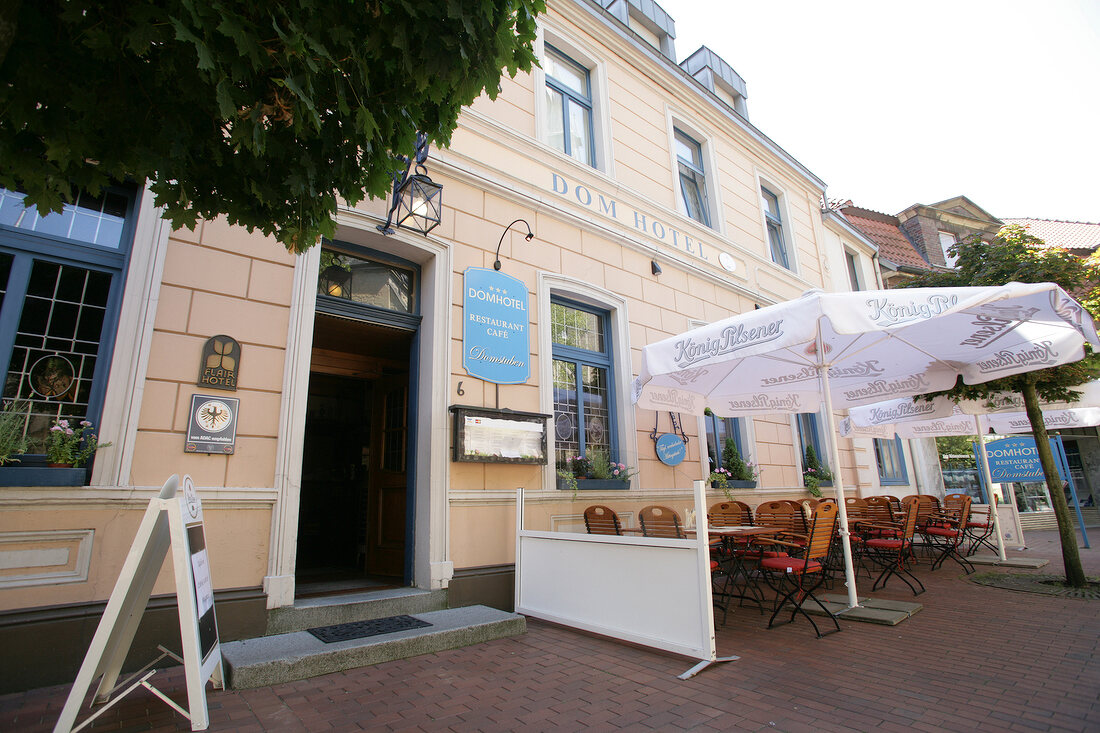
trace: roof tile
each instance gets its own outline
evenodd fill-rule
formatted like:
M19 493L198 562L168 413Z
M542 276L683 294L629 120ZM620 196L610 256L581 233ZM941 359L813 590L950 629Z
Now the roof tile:
M1031 218L1005 218L1001 220L1006 224L1017 224L1025 227L1030 234L1044 240L1048 246L1055 246L1073 250L1086 250L1093 251L1100 247L1100 223L1076 222Z

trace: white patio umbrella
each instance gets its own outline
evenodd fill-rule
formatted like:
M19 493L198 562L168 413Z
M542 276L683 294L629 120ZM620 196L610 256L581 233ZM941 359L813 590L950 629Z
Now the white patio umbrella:
M1100 349L1095 328L1088 313L1057 285L1012 283L1000 287L936 288L828 293L813 291L796 300L770 306L704 326L644 347L640 376L634 381L634 402L647 409L681 411L702 416L705 406L722 416L825 411L830 416L834 409L950 388L959 374L970 384L1082 359L1085 339ZM834 484L838 502L849 606L858 606L841 472L836 470ZM831 456L839 456L835 430L826 430Z
M999 434L1032 432L1032 426L1024 409L1022 394L1001 391L984 400L963 400L957 406L945 397L915 401L911 398L903 398L851 408L847 417L838 422L838 431L841 437L891 438L895 436L908 439L946 436L985 435L991 428ZM1048 429L1100 425L1100 380L1095 380L1073 390L1079 394L1077 402L1042 403L1044 422ZM985 443L979 439L979 453L985 486L991 487L992 480ZM992 512L994 531L1000 560L1007 560L998 513Z

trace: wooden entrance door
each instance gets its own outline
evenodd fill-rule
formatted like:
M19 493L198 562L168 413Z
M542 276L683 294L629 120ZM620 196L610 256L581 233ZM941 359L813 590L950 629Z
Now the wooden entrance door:
M371 440L367 511L366 554L366 570L368 574L403 578L405 569L408 429L408 374L380 377L374 384L371 414Z

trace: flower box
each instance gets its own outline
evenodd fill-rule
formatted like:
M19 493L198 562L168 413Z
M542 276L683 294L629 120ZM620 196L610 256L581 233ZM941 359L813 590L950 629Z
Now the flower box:
M577 490L630 490L630 480L625 481L617 479L605 479L577 478ZM557 488L560 490L571 490L571 485L564 479L557 477Z
M76 468L54 468L42 466L8 466L0 468L0 486L82 486L86 484L88 468L84 467Z
M725 489L755 489L758 484L758 480L743 480L727 479L725 483ZM723 489L719 482L713 481L709 484L712 489Z

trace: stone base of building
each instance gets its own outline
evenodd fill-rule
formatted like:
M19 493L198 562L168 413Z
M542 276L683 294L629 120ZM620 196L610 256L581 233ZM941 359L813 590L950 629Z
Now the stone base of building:
M475 605L484 605L504 611L514 612L515 564L506 564L459 569L455 570L448 589L448 605L453 608Z
M59 684L70 684L74 681L106 607L106 601L92 603L24 609L0 612L0 647L3 651L4 664L0 665L0 694ZM158 644L180 654L180 633L175 595L151 597L130 649L122 672L138 670L158 655ZM221 590L215 593L215 606L220 642L263 635L266 625L266 602L261 587Z

